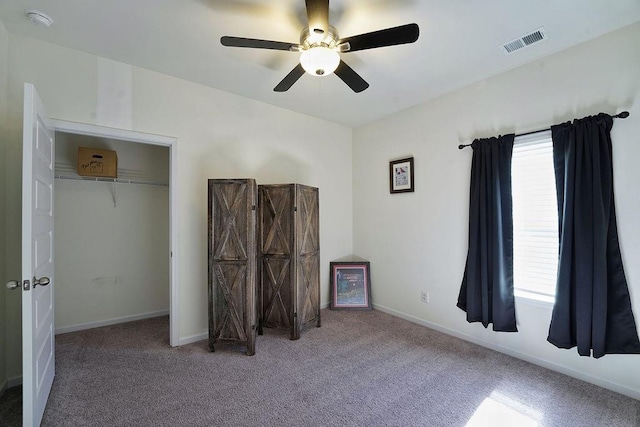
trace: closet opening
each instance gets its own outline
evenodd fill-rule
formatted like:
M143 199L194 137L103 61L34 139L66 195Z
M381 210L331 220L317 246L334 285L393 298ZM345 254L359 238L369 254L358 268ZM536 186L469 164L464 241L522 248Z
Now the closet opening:
M54 201L55 325L56 334L60 334L145 319L168 317L166 336L161 338L166 345L177 346L177 294L175 276L175 196L172 192L175 175L171 172L175 166L175 139L107 128L56 121ZM117 156L117 177L82 176L79 172L78 147L114 151Z

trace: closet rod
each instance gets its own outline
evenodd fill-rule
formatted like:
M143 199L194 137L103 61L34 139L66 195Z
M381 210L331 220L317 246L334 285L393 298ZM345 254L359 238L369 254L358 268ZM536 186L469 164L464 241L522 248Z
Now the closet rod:
M528 132L520 134L516 134L515 137L519 137L534 134L540 132L548 131L552 128L547 128ZM613 115L610 117L615 118L619 118L624 119L628 117L630 115L628 111L624 111L616 115ZM460 144L458 147L460 150L464 148L472 145L472 143L468 143L470 144Z
M150 181L115 178L93 177L72 176L55 174L54 177L56 179L71 180L90 181L112 183L139 184L143 185L162 186L168 187L170 184L166 183Z

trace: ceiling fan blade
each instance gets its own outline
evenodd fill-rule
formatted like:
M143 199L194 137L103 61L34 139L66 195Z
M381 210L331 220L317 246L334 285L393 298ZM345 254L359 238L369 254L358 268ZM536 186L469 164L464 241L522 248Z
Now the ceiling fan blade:
M299 44L267 40L256 39L236 37L224 36L221 39L221 44L225 46L232 47L254 48L267 49L290 51L294 51L298 50Z
M329 24L329 0L306 0L306 5L308 20L308 24L311 34L325 34L328 32Z
M349 49L345 52L350 52L395 45L411 43L415 42L419 36L419 28L417 24L413 23L405 25L376 31L349 37L339 40L338 44L349 43Z
M369 84L357 73L343 61L341 60L339 65L334 73L350 87L354 92L359 93L363 91L369 87Z
M284 92L288 90L305 72L305 71L301 64L299 64L274 88L274 91L279 92Z

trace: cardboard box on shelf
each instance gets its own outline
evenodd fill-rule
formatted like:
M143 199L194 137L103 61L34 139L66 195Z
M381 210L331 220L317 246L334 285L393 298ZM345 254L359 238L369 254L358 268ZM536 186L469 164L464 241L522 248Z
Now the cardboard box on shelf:
M115 151L84 147L78 147L78 154L77 171L80 176L104 177L113 178L117 178L117 153Z

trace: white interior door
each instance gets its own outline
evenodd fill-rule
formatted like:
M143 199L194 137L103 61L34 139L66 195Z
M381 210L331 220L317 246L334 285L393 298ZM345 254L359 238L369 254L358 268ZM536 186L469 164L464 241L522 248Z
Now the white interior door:
M42 104L33 85L26 83L25 87L24 102L23 151L22 219L22 276L23 280L22 303L23 381L23 425L27 427L40 425L55 373L54 330L54 297L53 226L54 140L55 133L46 115Z

